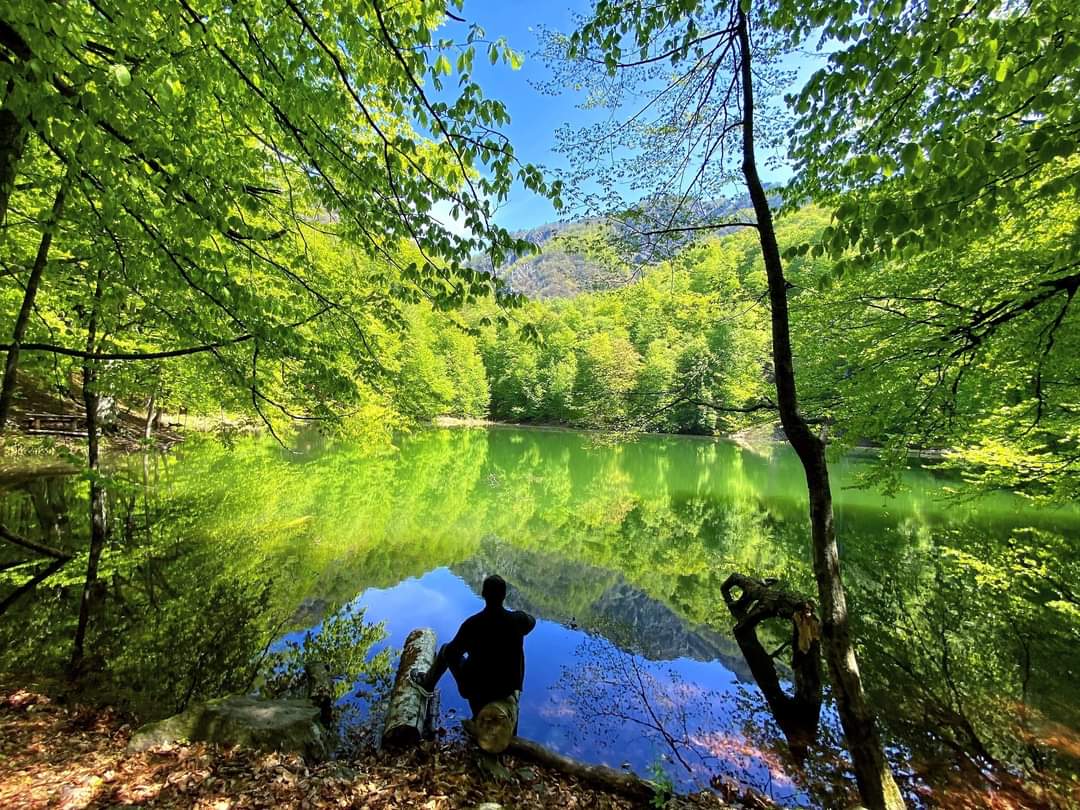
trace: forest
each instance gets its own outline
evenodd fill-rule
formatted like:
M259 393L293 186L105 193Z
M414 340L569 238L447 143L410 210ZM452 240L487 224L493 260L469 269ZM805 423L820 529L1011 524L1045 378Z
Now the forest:
M993 616L995 654L1019 644L1020 665L1029 674L1080 639L1079 559L1073 521L1080 491L1080 13L1069 0L592 0L573 8L570 27L543 24L533 52L481 24L486 6L462 0L0 1L0 671L33 669L29 638L68 681L129 683L155 668L165 637L194 648L205 624L188 609L168 613L158 601L188 588L213 594L208 612L235 604L235 649L193 670L180 660L163 700L178 711L198 699L299 677L277 634L298 630L298 606L320 597L328 627L320 652L341 666L342 685L364 677L373 626L328 618L366 590L486 556L469 509L481 510L490 489L511 488L513 465L496 465L459 492L406 482L392 459L423 447L435 421L572 429L636 458L636 447L659 447L651 459L659 467L683 452L648 442L648 433L735 440L752 459L713 460L732 476L783 444L799 473L779 493L756 477L731 489L690 487L694 508L729 510L695 523L678 497L651 511L637 468L594 467L591 446L544 440L523 463L537 469L514 491L519 510L550 485L567 496L591 530L536 506L535 523L488 520L520 575L520 597L575 630L576 616L596 613L608 590L575 600L570 618L538 591L540 549L624 579L683 621L718 630L730 624L719 583L734 572L778 578L812 597L842 772L865 807L949 806L920 793L897 750L915 751L924 725L966 771L1021 806L1067 806L1075 798L1077 731L1037 743L1026 708L1050 691L1024 676L1022 730L964 710L988 693L986 679L956 685L942 610L969 628L982 610ZM469 527L463 537L431 538L407 519L383 515L368 530L395 550L333 585L294 574L292 589L264 576L239 540L262 518L221 528L224 501L244 491L192 492L189 472L213 458L205 477L229 476L229 485L265 473L275 452L316 469L322 452L375 488L413 485L447 509L433 520ZM902 511L921 546L894 603L869 583L872 530L847 533L836 484L846 458L864 458L843 487L861 488ZM966 528L926 519L910 488L935 482L934 497L989 503L1014 496L1020 521L992 530L981 547ZM939 630L948 693L893 712L883 683L909 695L929 663L913 660L881 624ZM321 510L281 509L256 555L275 571L289 571L293 553L275 544L352 544L328 528L313 537L283 530ZM569 97L543 153L514 134L509 110ZM537 198L560 218L531 228L506 226L510 204ZM498 76L542 66L528 97L500 99ZM200 584L214 537L234 551L226 579ZM772 538L785 562L737 549L732 532ZM320 472L318 485L359 514L345 476ZM147 458L178 445L177 472L158 480ZM148 637L133 616L168 616ZM1038 628L1038 650L1006 627ZM578 547L569 534L616 526ZM179 583L154 578L180 564Z

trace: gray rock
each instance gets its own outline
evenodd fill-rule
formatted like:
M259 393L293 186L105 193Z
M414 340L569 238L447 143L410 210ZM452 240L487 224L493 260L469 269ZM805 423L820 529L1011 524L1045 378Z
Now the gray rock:
M143 751L155 746L182 741L194 742L201 741L243 746L262 750L298 753L312 761L327 759L332 752L331 735L319 721L320 711L311 701L298 699L262 700L245 696L231 696L193 705L181 713L141 728L134 734L128 746L128 753Z

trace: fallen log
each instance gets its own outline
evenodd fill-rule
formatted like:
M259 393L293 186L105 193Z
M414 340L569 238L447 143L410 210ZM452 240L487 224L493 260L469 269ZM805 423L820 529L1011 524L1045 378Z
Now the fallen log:
M602 765L590 765L555 752L536 742L515 735L511 740L506 750L513 755L531 760L539 764L562 772L609 792L617 793L635 800L649 801L661 791L654 783L644 779L631 772L618 770Z
M429 628L418 628L411 632L404 643L398 668L392 688L382 740L384 745L402 747L414 745L431 736L433 731L430 708L433 695L412 682L409 673L415 668L426 671L434 664L436 652L436 639L434 631Z

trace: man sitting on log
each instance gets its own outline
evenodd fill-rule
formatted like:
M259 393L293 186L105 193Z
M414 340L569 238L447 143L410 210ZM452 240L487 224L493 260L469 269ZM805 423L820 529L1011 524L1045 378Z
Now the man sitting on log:
M522 688L524 675L524 637L535 627L536 619L523 611L509 611L503 607L507 586L502 577L493 574L485 579L482 588L485 608L465 620L452 640L441 647L430 670L425 673L414 670L411 674L413 682L428 692L432 692L443 674L449 670L457 685L459 693L469 704L475 719L481 721L482 715L499 713L506 717L495 725L507 727L508 734L498 733L498 737L506 737L503 749L517 724L517 697ZM477 732L488 723L480 721L476 726ZM485 707L490 707L491 711L484 713Z

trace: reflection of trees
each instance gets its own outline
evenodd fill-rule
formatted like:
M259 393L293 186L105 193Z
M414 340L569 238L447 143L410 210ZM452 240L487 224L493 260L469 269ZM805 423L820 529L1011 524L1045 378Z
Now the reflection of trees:
M599 637L591 636L575 652L575 664L565 666L556 695L566 701L582 744L591 746L620 745L626 729L631 728L654 744L668 764L667 770L675 782L685 787L711 785L733 798L747 787L787 806L796 805L844 806L853 796L845 779L846 765L830 752L838 750L836 718L827 717L823 729L826 746L813 752L800 768L782 743L767 706L756 689L738 686L722 691L701 689L668 669L621 650Z
M909 557L861 597L859 619L875 684L875 696L887 710L883 715L893 733L910 746L924 778L945 788L957 806L982 803L981 792L989 789L1020 802L1031 802L1037 793L1044 806L1069 806L1063 775L1076 765L1076 732L1065 731L1061 722L1077 727L1077 680L1060 675L1075 670L1079 624L1052 609L1054 588L1024 580L1022 563L1039 557L1029 532L1020 532L1010 541L977 556L963 549L970 541L953 533L942 533L934 555ZM1068 570L1067 556L1057 563Z
M490 552L484 538L501 538L492 567L516 568L512 581L541 615L570 619L620 638L606 623L630 617L635 623L625 648L661 655L677 648L704 656L731 644L720 587L732 570L778 577L798 591L812 589L807 560L801 474L781 452L765 458L727 444L656 436L606 445L568 431L491 430L424 431L401 439L399 452L373 454L346 444L290 457L271 443L241 440L230 451L213 443L189 442L170 458L114 459L108 489L116 529L102 564L106 590L99 627L103 674L178 696L221 688L210 672L255 653L278 621L312 622L300 605L345 603L366 587L386 587L444 565L461 570ZM839 489L837 517L853 614L874 699L887 733L923 762L962 762L979 779L988 758L1039 782L1071 767L1064 752L1078 723L1080 647L1075 513L1022 512L1008 495L994 495L972 504L930 500L941 484L912 472L909 491L893 501L871 492ZM7 668L61 659L71 636L74 587L86 563L78 556L0 619L0 652ZM80 555L87 531L85 493L70 478L7 479L0 514L10 529ZM753 728L741 732L764 747L776 729L758 700ZM218 659L208 650L198 673L183 669L202 646L236 644ZM20 579L2 566L18 559L0 544L0 579L7 594ZM664 641L651 652L641 640L651 630ZM1047 717L1069 727L1050 734Z
M267 639L268 579L245 577L229 569L228 547L190 543L185 536L205 506L201 499L185 497L162 499L156 491L141 488L142 476L128 477L128 469L113 470L108 491L108 510L115 516L112 546L103 557L92 633L86 641L87 662L97 684L116 700L152 714L172 713L196 698L243 688L251 679L255 656ZM84 549L72 567L41 585L35 600L20 606L18 615L0 625L0 639L6 667L44 671L58 667L67 656L77 612L81 568L86 564ZM5 496L5 509L21 510L18 504L33 504L32 514L24 514L20 531L50 533L62 548L78 551L86 529L85 492L75 477L64 477L30 482Z

